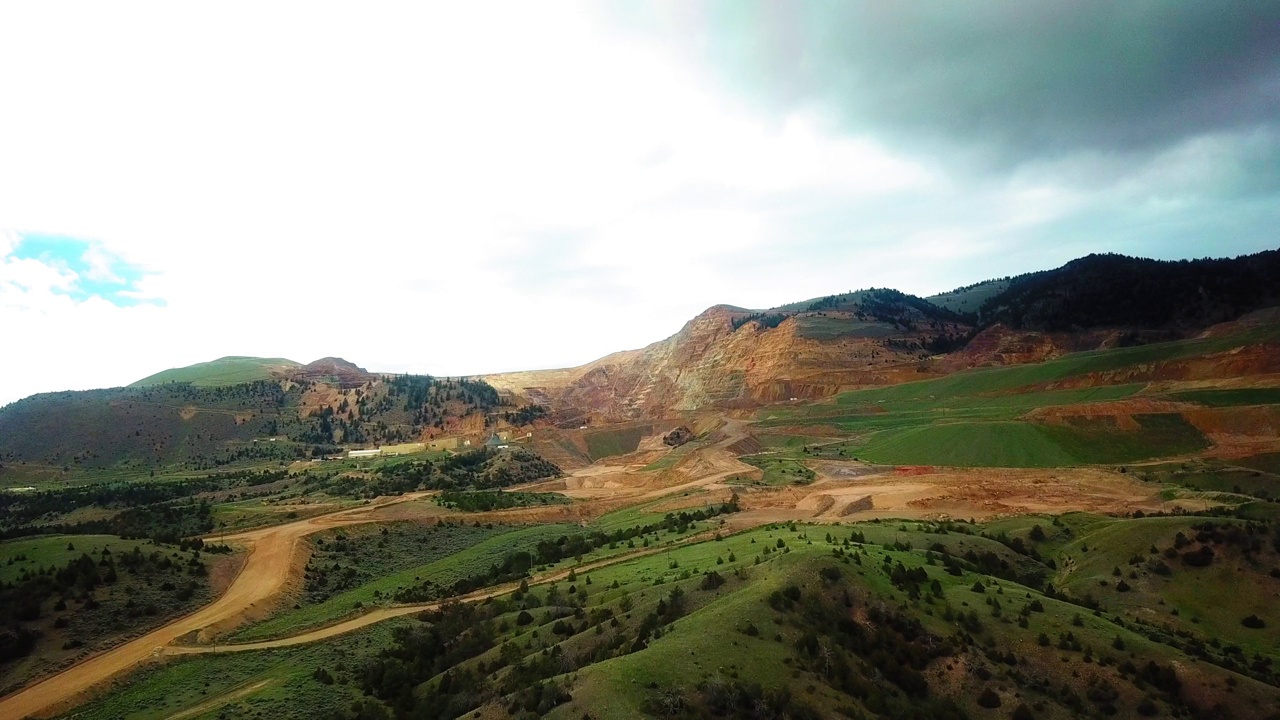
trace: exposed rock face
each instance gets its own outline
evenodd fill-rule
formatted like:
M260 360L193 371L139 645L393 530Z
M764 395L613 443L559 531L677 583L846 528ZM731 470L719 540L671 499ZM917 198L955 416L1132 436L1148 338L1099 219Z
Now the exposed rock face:
M937 374L923 347L937 335L963 333L967 328L952 324L898 324L856 318L852 312L799 313L770 329L755 321L733 326L750 312L724 305L712 307L691 320L675 335L642 349L616 353L576 369L494 375L483 378L493 386L556 407L582 408L603 419L658 417L712 407L720 409L748 408L792 398L815 399L853 388L923 379ZM823 323L851 329L822 337L818 331Z
M978 366L985 365L1006 365L1039 362L1056 357L1065 352L1056 345L1050 334L1032 331L1015 331L998 324L980 332L970 341L961 353L957 353L954 360L962 360L962 365Z
M342 388L352 388L357 387L374 378L372 374L352 363L341 358L331 357L325 357L293 370L291 375L292 379L329 383Z
M662 438L664 444L673 447L678 447L692 440L694 436L693 432L688 428L684 426L679 426Z

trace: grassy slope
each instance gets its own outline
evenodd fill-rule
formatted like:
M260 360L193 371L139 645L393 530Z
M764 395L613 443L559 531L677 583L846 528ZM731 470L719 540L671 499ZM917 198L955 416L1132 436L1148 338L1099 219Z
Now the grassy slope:
M1226 407L1271 404L1280 404L1280 388L1249 388L1243 389L1202 390L1176 393L1171 396L1175 399L1198 403L1211 407Z
M681 569L727 571L734 564L716 565L714 559L734 550L750 581L730 581L712 602L674 623L670 632L651 642L648 649L593 665L578 673L572 702L555 710L551 718L579 718L587 711L594 717L646 717L645 703L659 694L651 688L682 688L687 694L700 683L732 678L774 685L781 680L802 696L824 716L834 716L836 708L850 704L822 684L814 672L798 670L793 642L797 631L766 605L765 598L788 581L796 582L807 592L824 584L816 575L817 568L837 564L829 555L831 546L817 539L819 533L842 529L799 527L796 532L764 530L671 553ZM1005 550L993 542L978 537L925 535L915 528L900 532L886 525L860 525L870 541L913 540L917 549L899 552L868 544L864 562L858 566L840 565L851 586L898 607L907 607L907 597L888 582L879 560L886 556L909 567L921 566L942 583L946 602L957 608L976 608L986 626L978 640L1000 647L1014 647L1029 666L1020 668L1024 678L1042 673L1058 684L1074 685L1082 696L1093 666L1082 662L1080 653L1038 648L1035 638L1040 631L1055 639L1068 631L1099 656L1119 654L1110 649L1118 636L1135 658L1189 662L1180 651L1068 603L1050 599L1034 589L969 571L957 579L923 562L922 545L942 540L956 551L969 548ZM659 594L674 577L667 558L652 558L592 574L596 585L620 578L624 591ZM948 637L956 628L938 616L939 602L914 602L910 611L936 633ZM985 596L970 589L976 579L999 591L1008 623L991 618ZM1235 628L1214 626L1213 631L1233 630L1225 639L1249 635L1254 641L1266 635L1240 628L1234 615L1253 608L1229 601L1219 615L1232 616ZM779 536L785 538L792 554L768 556L763 565L753 565L756 552ZM1011 623L1028 597L1040 600L1046 611L1033 614L1028 629ZM1206 578L1196 571L1169 580L1179 591L1195 593ZM1141 693L1123 685L1113 666L1107 673L1129 704L1128 716ZM961 704L976 717L990 716L971 702L978 689L958 688ZM1245 679L1242 684L1253 697L1280 697L1274 690ZM1202 670L1221 679L1231 673L1203 665ZM1020 684L1003 676L998 684L1008 692ZM1126 521L1077 518L1083 524L1087 520L1125 527ZM1024 698L1052 700L1023 686ZM761 631L754 637L742 632L749 622ZM1272 645L1263 650L1274 657L1280 649ZM1187 519L1166 519L1168 528ZM1131 531L1146 538L1145 526Z
M642 438L653 430L649 426L634 427L612 430L605 430L587 433L584 438L592 461L611 456L626 454L636 450Z
M797 334L806 339L829 340L840 337L883 338L901 334L893 324L880 322L871 322L839 317L810 315L797 318Z
M92 592L98 607L89 607L79 589L67 593L65 609L57 610L58 594L49 595L41 605L41 616L22 623L39 634L33 653L0 665L0 693L5 693L78 657L83 652L103 649L198 608L213 599L207 576L193 576L186 572L186 563L196 557L195 553L181 552L173 545L156 545L148 540L125 539L114 535L53 535L0 541L0 582L20 584L24 571L65 568L70 562L87 554L104 574L102 551L117 559L137 548L146 556L158 552L175 563L165 571L150 566L137 573L118 561L116 582L100 582ZM229 561L224 556L201 555L205 565ZM174 588L191 584L191 594L181 600ZM82 643L75 647L66 643Z
M193 656L147 666L127 678L120 689L97 699L75 712L76 720L162 720L203 705L208 711L195 713L191 718L246 717L301 718L309 720L328 716L334 709L346 706L361 696L357 688L347 685L325 685L314 680L311 674L320 666L333 667L351 659L369 655L389 644L396 629L415 623L407 618L383 623L327 643L278 650L238 654L232 657L215 655ZM248 690L241 698L231 699L230 694Z
M1208 439L1177 414L1134 415L1139 429L1126 429L1103 417L1051 422L1027 414L1039 408L1123 400L1148 389L1145 383L1107 384L1107 373L1135 366L1206 355L1273 337L1272 329L1261 329L1230 337L1201 339L1067 355L1044 363L967 371L935 379L843 393L830 404L770 407L760 411L761 427L790 428L807 425L831 427L858 436L862 445L851 448L859 458L886 463L976 466L1043 467L1124 463L1194 452L1208 446ZM1215 407L1275 403L1280 397L1278 389L1194 391L1154 397L1196 402ZM1103 384L1082 388L1055 388L1055 383L1087 375L1100 379ZM770 444L794 457L794 443L783 440Z
M1163 343L1134 347L1075 353L1037 364L965 371L941 378L843 394L838 401L845 404L910 399L947 398L1017 390L1074 377L1117 370L1138 365L1189 358L1230 349L1271 337L1277 331L1268 329L1233 336Z
M1007 289L1010 283L1006 280L991 280L976 285L968 289L949 292L927 297L928 301L938 306L958 313L967 314L976 313L983 303Z
M501 560L514 548L534 544L543 539L552 539L572 531L572 525L541 525L502 532L427 562L386 574L371 582L338 594L320 603L304 605L297 609L290 609L240 631L232 639L238 643L291 635L303 630L329 624L341 618L361 612L360 607L388 603L398 590L429 580L444 585L449 585L463 578L483 571Z
M87 553L96 559L104 547L117 556L138 547L148 553L155 548L147 540L128 540L112 535L52 535L8 540L0 543L0 582L14 582L24 570L33 572L40 568L61 567Z
M959 422L935 424L876 434L858 452L860 458L879 463L917 463L956 466L1045 467L1123 463L1165 455L1175 455L1203 449L1208 443L1195 428L1176 415L1137 416L1142 430L1124 432L1100 423L1085 426L1043 425L1024 422Z
M179 368L168 369L131 383L128 387L140 387L168 383L191 383L195 385L209 387L231 385L259 380L268 380L272 378L272 371L281 367L301 367L300 363L282 358L264 358L232 356Z
M1118 670L1121 659L1175 665L1189 697L1227 702L1238 716L1264 716L1280 708L1280 691L1206 662L1195 662L1172 641L1155 641L1132 619L1145 611L1106 595L1100 616L1015 582L967 570L957 577L928 562L923 548L939 542L957 556L969 550L990 551L1017 567L1032 562L989 539L955 532L940 535L921 524L865 523L849 528L824 526L768 527L594 570L575 583L590 593L585 610L611 609L621 624L581 622L568 638L552 634L548 588L535 588L534 624L523 627L514 624L515 607L497 623L498 647L465 664L491 663L507 651L531 661L557 645L572 659L619 633L633 636L636 624L678 585L684 591L687 612L641 649L592 662L559 680L570 684L572 699L549 713L551 718L645 718L660 693L675 692L694 702L701 683L738 680L787 689L824 718L860 704L828 683L819 660L797 649L804 614L772 609L768 597L786 585L797 585L803 598L850 593L855 611L878 603L914 618L939 637L959 638L957 625L943 617L945 607L974 612L982 621L970 645L959 639L959 654L933 661L927 674L932 697L951 696L972 718L1006 717L1019 702L1039 705L1035 717L1070 717L1062 687L1080 699L1084 716L1100 714L1088 690L1104 680L1115 692L1120 717L1130 717L1141 700L1148 697L1168 717L1169 703L1150 687L1140 688ZM179 659L139 672L124 689L89 706L82 717L156 718L263 681L268 684L225 708L232 716L311 717L326 707L342 707L358 696L362 661L389 645L392 628L416 623L406 618L316 646L230 655ZM1089 560L1075 563L1063 583L1094 583L1128 547L1162 542L1191 518L1122 520L1079 514L1061 518L1015 518L988 528L1024 537L1035 523L1049 534L1037 549L1063 566L1088 542ZM1229 589L1235 565L1224 563L1221 568L1176 569L1161 593L1200 593L1203 601L1223 604L1223 617L1249 609L1222 591L1204 589L1210 579ZM1192 637L1234 639L1268 657L1280 657L1271 634L1210 622L1207 615L1196 625L1185 610L1177 621ZM899 564L922 568L942 585L942 597L913 599L892 584L884 568ZM995 688L1006 704L996 714L978 707L973 699L987 686ZM1054 641L1069 631L1081 649L1040 647L1035 638L1042 632ZM702 572L717 570L728 581L716 590L699 589ZM328 667L339 681L325 686L309 677L314 667ZM1016 622L1020 608L1037 599L1044 611L1030 613L1025 629ZM851 528L866 534L867 545L850 547L841 543ZM988 657L995 651L1017 653L1016 669ZM506 717L504 701L488 705L482 717ZM818 576L822 568L836 568L841 578L834 581ZM1004 611L997 618L989 602L998 599ZM1270 607L1261 609L1268 621L1280 622ZM561 583L557 603L565 603L567 583ZM842 548L861 557L833 557ZM994 676L988 681L975 674L980 667ZM985 594L973 591L975 580L987 586ZM788 549L769 552L781 538ZM958 664L960 673L942 672Z
M796 460L766 456L744 457L744 462L760 468L764 471L762 478L758 481L735 480L735 482L773 486L795 484L807 484L815 480L815 473L811 470Z

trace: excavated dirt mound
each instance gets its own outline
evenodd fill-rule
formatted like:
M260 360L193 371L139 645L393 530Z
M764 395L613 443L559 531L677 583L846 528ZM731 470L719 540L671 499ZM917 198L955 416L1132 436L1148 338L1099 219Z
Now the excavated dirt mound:
M776 488L745 488L738 500L746 512L730 521L739 527L754 523L814 519L821 521L860 520L880 517L929 519L979 518L1028 513L1065 512L1075 510L1105 513L1170 510L1175 506L1198 510L1203 503L1190 500L1164 501L1156 489L1126 474L1097 469L1012 470L1008 469L943 469L915 468L867 471L866 466L858 467L853 477L839 475L837 460L813 464L819 479L811 485Z
M747 455L759 453L765 448L755 437L749 436L729 445L728 450L735 455Z

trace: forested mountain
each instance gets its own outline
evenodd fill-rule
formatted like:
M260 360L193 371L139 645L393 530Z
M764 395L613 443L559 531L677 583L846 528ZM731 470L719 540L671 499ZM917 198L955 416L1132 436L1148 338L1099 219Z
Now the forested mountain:
M1115 254L1090 255L1052 270L1012 278L1007 289L984 302L974 317L983 327L999 323L1019 329L1062 331L1103 327L1145 329L1197 329L1236 318L1245 313L1280 303L1280 249L1237 258L1165 261L1129 257Z

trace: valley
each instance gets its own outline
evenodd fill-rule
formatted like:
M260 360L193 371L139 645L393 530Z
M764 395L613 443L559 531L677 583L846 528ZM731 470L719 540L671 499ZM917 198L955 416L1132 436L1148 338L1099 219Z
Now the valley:
M1135 271L1133 265L1106 258L924 299L880 289L830 296L765 310L713 306L667 340L569 369L462 378L378 374L333 357L312 363L236 357L161 373L127 388L35 396L0 409L0 590L3 607L0 718L619 718L638 717L867 718L1280 717L1280 314L1266 282L1229 298L1159 310L1132 302L1129 315L1083 324L1099 274ZM1178 288L1187 268L1156 268L1136 288ZM148 587L192 578L185 601L154 600ZM135 547L155 560L125 566Z

